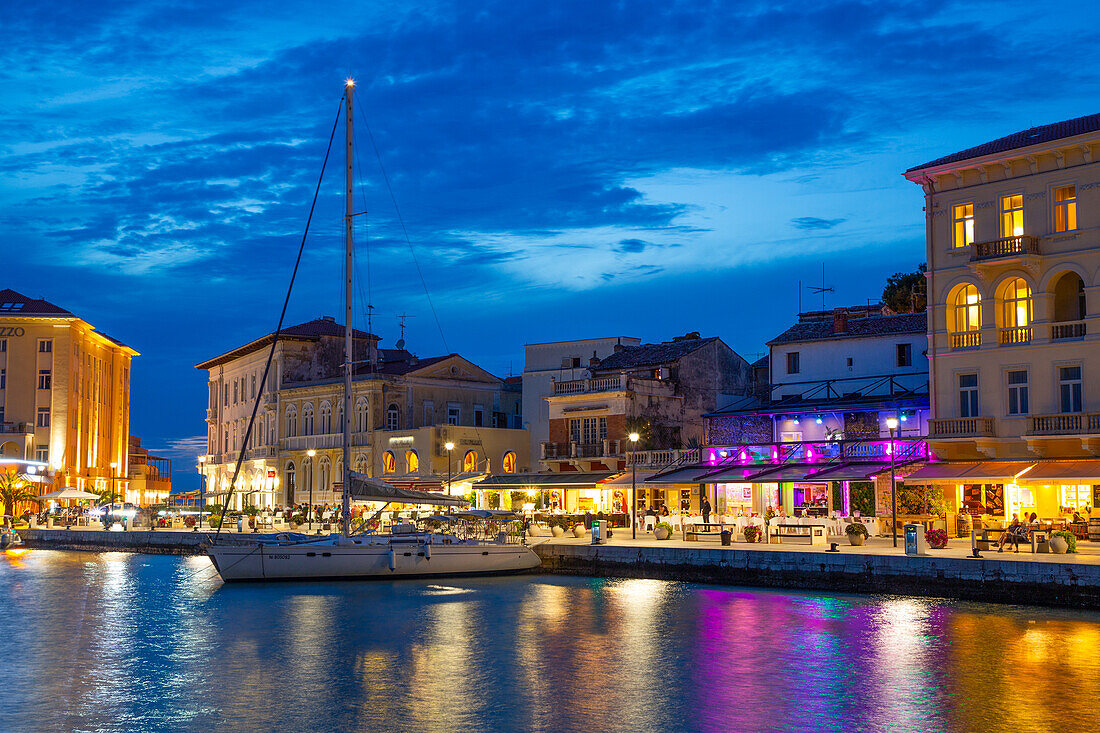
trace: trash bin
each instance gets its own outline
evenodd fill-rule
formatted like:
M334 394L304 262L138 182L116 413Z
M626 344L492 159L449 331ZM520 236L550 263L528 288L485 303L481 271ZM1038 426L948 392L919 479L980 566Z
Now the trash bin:
M591 530L592 544L602 544L606 542L608 535L608 522L605 520L595 520L591 522Z
M911 523L904 525L904 551L906 555L914 556L927 554L927 545L925 535L925 527L921 524Z
M720 533L720 540L722 546L731 546L732 538L732 532L727 529L723 529Z

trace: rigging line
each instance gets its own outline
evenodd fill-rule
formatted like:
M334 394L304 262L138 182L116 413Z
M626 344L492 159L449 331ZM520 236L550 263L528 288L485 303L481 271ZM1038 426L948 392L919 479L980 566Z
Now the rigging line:
M363 175L358 146L354 151L357 171L359 175L359 191L362 204L362 210L364 217L364 244L366 260L367 299L365 305L371 305L373 302L372 283L371 276L371 261L369 235L369 220L367 200L364 189L365 176ZM362 290L362 284L360 281L360 290Z
M420 265L410 238L402 215L390 182L388 174L385 168L366 115L360 103L360 115L365 126L379 165L381 172L392 202L405 239L424 290L425 295L429 305L446 352L452 353L443 330ZM358 97L355 101L358 103Z
M295 263L278 323L267 358L261 382L261 388L256 397L250 419L241 443L241 447L215 535L216 542L224 525L225 514L231 501L242 466L246 449L250 439L260 403L264 395L275 351L282 329L292 290L299 267L312 220L335 134L342 111L344 96L342 94L331 132L330 138L301 240Z

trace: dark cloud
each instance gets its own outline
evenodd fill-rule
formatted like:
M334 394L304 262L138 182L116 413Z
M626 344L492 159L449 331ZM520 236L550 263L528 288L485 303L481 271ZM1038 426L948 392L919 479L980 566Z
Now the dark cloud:
M639 253L644 252L647 247L651 246L651 243L645 241L640 239L624 239L619 242L615 250L622 253Z
M826 219L817 217L805 216L791 219L791 224L798 229L810 231L825 230L832 229L847 220L843 218L831 219Z

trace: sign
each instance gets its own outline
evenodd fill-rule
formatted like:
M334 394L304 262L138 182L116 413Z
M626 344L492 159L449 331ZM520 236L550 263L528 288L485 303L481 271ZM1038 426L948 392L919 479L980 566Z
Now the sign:
M21 327L0 327L0 338L5 337L21 337L25 335L25 330Z
M277 472L273 469L269 469L267 474L268 478L275 478Z
M343 482L334 482L332 485L333 491L337 493L343 493Z

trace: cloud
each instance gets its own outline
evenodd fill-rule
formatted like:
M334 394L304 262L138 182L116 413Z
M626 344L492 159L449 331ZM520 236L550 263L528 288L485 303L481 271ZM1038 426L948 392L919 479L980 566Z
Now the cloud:
M843 218L831 219L826 219L815 217L805 216L791 219L791 224L798 229L811 231L832 229L847 220Z
M650 243L640 239L624 239L619 242L616 251L624 253L639 253L644 252L647 247L651 246Z

